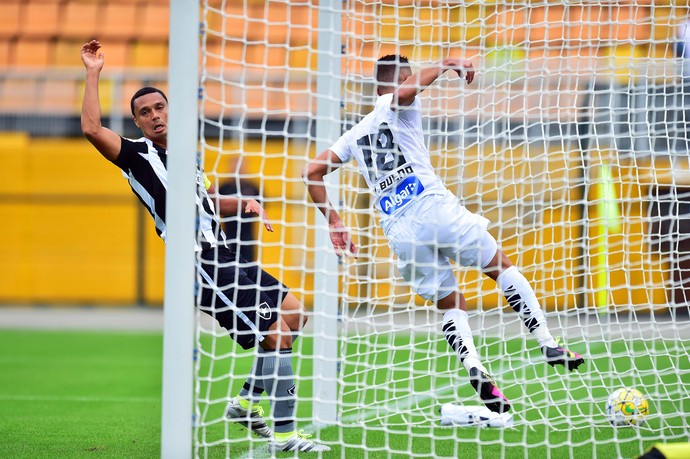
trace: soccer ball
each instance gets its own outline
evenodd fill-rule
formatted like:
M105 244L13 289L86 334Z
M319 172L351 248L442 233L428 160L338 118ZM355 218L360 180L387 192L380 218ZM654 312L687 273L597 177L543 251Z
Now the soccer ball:
M606 414L609 421L613 426L639 426L644 424L649 411L649 403L642 393L638 390L631 388L622 388L612 392L607 401L606 408Z

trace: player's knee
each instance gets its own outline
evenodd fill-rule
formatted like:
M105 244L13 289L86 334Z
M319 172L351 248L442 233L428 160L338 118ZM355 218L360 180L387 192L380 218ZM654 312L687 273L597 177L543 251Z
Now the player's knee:
M272 350L291 348L293 339L292 335L292 331L288 325L284 320L280 319L272 325L264 336L264 338L260 345L265 350Z
M266 335L260 345L264 350L269 351L274 351L280 349L284 349L291 348L293 339L291 334L279 336L275 335Z
M464 296L461 292L455 291L440 299L436 302L437 308L441 310L457 309L466 310L466 302Z
M493 257L487 265L483 267L482 271L486 275L495 281L501 273L512 266L513 264L508 257L502 250L498 249Z
M307 321L307 312L305 307L293 294L288 294L281 305L281 316L285 321L291 331L298 332L303 328Z

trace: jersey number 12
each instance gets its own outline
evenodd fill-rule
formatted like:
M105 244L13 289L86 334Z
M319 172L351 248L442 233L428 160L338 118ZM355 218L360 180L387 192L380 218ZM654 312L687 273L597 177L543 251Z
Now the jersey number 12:
M401 166L406 163L404 156L400 148L393 138L393 135L387 123L382 123L377 133L364 136L357 140L357 144L361 148L369 174L371 182L375 182L379 177ZM377 137L373 138L374 134Z

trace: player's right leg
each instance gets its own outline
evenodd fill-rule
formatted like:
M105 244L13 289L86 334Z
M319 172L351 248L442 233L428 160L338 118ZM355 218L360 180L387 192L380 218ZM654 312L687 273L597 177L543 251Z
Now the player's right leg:
M552 366L561 365L571 371L577 368L584 363L584 358L580 355L566 349L558 344L551 334L545 316L534 291L524 275L515 267L502 250L497 249L495 254L488 263L482 265L482 269L485 274L496 282L503 292L508 303L519 316L530 333L536 338L548 364ZM489 235L484 238L493 238Z

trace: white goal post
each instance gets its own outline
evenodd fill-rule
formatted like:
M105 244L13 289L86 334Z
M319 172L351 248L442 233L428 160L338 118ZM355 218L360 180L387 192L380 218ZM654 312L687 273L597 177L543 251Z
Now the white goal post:
M197 161L198 141L198 91L199 71L197 65L188 65L198 61L199 51L198 43L199 39L198 28L199 8L195 1L171 0L170 5L170 48L169 93L173 95L169 116L169 160L167 164L168 176L166 211L167 218L164 305L163 379L161 438L161 458L190 458L192 451L193 403L193 361L195 326L195 316L193 307L195 295L195 256L196 177L195 170Z
M298 426L332 448L333 457L634 457L655 443L685 441L690 435L690 358L688 312L690 298L690 182L690 80L683 70L682 35L688 9L673 1L478 1L262 0L171 2L170 79L171 119L169 203L188 200L191 151L198 155L212 183L261 200L277 231L268 234L250 218L224 218L231 243L249 248L264 269L286 284L308 309L309 323L293 347ZM500 430L442 425L439 408L445 404L480 405L466 373L443 340L438 311L415 296L397 271L396 261L382 233L366 187L351 163L329 178L331 194L359 248L358 259L334 257L325 223L309 200L300 173L306 163L373 108L373 68L380 55L406 54L415 70L449 56L469 58L477 70L477 80L468 86L447 73L421 95L425 142L438 175L467 208L490 219L489 230L534 288L553 332L587 360L579 371L570 373L547 366L537 346L491 280L472 270L457 269L458 284L467 298L471 327L481 358L513 404L514 426ZM236 347L225 331L188 307L194 259L187 237L192 211L185 205L168 206L169 236L166 257L166 330L162 451L187 457L270 457L265 441L224 419L223 410L248 376L255 353ZM604 406L610 393L623 386L638 389L649 399L650 413L643 427L612 429ZM199 44L198 70L190 46ZM247 228L250 239L240 239L238 228ZM270 405L262 403L271 426ZM179 156L172 149L185 144Z

